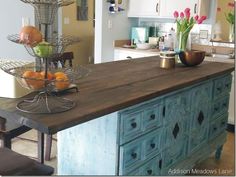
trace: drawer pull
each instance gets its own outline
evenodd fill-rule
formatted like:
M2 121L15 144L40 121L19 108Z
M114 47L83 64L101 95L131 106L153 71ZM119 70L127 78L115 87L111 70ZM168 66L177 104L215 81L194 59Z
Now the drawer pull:
M154 143L150 144L151 148L154 149L156 145L157 144Z
M226 107L228 105L225 103L223 103L223 106Z
M217 111L220 109L217 107L215 107L214 110Z
M148 175L152 175L153 171L150 169L146 171L148 172L147 173Z
M154 120L156 116L154 115L156 114L152 114L150 117L150 120Z
M137 157L137 153L133 152L131 155L133 159L136 159Z
M164 105L162 113L163 115L164 118L165 116L165 109L166 109Z
M198 118L199 119L197 119L199 124L201 125L204 120L204 115L202 111L200 111Z
M163 168L162 167L162 160L163 159L159 160L159 169Z
M132 128L136 128L137 127L137 123L136 122L132 122L134 123L131 123Z
M223 125L225 125L226 122L224 121L220 123Z
M180 130L178 123L176 123L172 133L175 139L176 139L178 134Z
M130 56L125 57L128 59L132 59L132 57Z
M217 91L221 91L221 88L219 87L218 86Z

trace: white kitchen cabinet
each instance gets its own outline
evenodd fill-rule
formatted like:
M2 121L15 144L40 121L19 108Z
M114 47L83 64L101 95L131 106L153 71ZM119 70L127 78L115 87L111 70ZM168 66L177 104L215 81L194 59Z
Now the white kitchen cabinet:
M146 57L153 56L157 56L160 54L156 52L151 52L143 51L143 52L139 50L139 51L134 50L136 49L131 49L134 51L129 50L115 49L114 52L114 61L124 60L128 59L132 59Z
M208 15L210 4L210 0L188 0L190 1L182 0L177 0L179 1L173 0L130 0L129 3L128 17L134 17L163 18L173 18L173 15L174 11L180 11L178 12L184 11L185 8L190 8L191 12L191 14L197 14L201 16L203 15L210 16Z
M130 0L129 2L128 17L156 17L160 16L160 1L162 0Z

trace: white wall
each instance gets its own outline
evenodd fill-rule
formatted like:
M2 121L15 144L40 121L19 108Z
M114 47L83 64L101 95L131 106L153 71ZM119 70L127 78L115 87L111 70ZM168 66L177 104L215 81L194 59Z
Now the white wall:
M6 1L1 0L0 11L0 59L6 58L7 59L22 60L20 59L27 60L32 59L32 57L28 54L23 45L19 45L14 43L7 40L7 36L11 34L18 34L20 31L22 24L22 17L29 17L31 25L34 25L34 11L32 7L28 4L23 3L19 0L4 0Z
M121 7L125 9L125 11L117 13L118 14L110 14L108 10L109 5L110 4L103 0L96 0L95 9L96 13L95 18L96 16L95 33L95 63L101 63L106 62L113 61L114 57L114 51L113 42L114 40L125 39L129 39L130 37L130 32L131 26L135 26L139 22L137 20L133 19L129 19L127 16L128 2L127 0L123 0L123 3ZM108 26L109 20L112 24L112 28L108 28Z

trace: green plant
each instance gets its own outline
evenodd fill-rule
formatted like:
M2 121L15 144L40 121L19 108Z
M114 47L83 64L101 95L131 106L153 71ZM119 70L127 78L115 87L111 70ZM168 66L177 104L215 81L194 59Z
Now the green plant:
M228 3L228 5L231 9L231 11L226 14L225 12L225 15L226 19L229 23L233 25L235 22L234 5L235 6L234 2L232 3Z

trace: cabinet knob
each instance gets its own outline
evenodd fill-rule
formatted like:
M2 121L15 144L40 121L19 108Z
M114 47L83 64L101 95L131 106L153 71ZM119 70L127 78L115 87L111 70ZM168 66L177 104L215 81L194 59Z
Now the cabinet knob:
M152 175L153 171L150 169L146 171L148 172L147 173L148 175Z
M217 107L215 107L214 110L217 111L220 109Z
M213 130L216 131L217 129L218 128L214 127Z
M156 11L158 14L159 10L159 3L157 3L156 6Z
M228 105L225 103L223 103L223 106L226 107Z
M224 121L220 123L223 125L225 125L226 122Z
M134 123L131 123L132 128L136 128L137 127L137 123L136 122L132 122Z
M154 144L156 143L153 143L149 145L152 147L150 148L154 149L156 145Z
M229 88L229 84L226 84L225 87Z
M221 91L221 88L219 87L218 86L217 91Z
M133 152L131 155L133 159L136 159L137 157L137 153Z
M156 114L152 114L150 117L151 120L154 120L156 116L154 115Z
M197 4L195 2L194 8L194 12L196 15L197 11Z
M159 160L159 169L163 168L162 167L162 160L163 159Z

